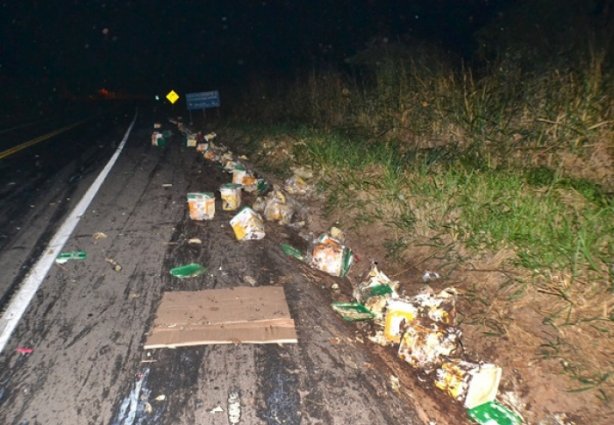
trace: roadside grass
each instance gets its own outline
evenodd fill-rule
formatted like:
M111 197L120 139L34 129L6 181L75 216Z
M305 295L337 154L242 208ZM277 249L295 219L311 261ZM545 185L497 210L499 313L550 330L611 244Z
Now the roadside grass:
M297 156L298 161L318 168L324 174L334 174L335 179L328 179L325 188L329 194L328 205L335 208L365 211L365 200L354 192L377 190L378 196L370 198L374 219L385 220L404 233L408 240L413 234L418 216L423 219L422 227L448 234L454 239L459 239L470 248L476 250L498 250L510 245L517 251L517 264L529 270L569 270L573 277L581 280L587 274L601 274L604 282L610 281L610 266L613 260L612 245L614 237L614 199L606 194L597 184L580 179L558 177L549 169L488 169L480 170L467 166L462 158L451 161L434 172L429 165L428 155L413 155L413 161L404 161L394 148L383 145L370 145L362 141L349 140L338 134L310 133L303 131L299 137L302 141ZM384 211L391 213L386 218Z
M500 287L487 289L493 294L484 295L485 288L474 288L472 320L488 338L506 338L508 324L502 314L491 306L498 296L511 305L536 293L550 297L547 308L541 309L544 322L563 332L557 345L577 348L556 351L545 342L536 354L539 358L560 360L561 371L579 383L569 391L595 391L601 400L610 400L614 390L607 358L594 359L583 351L593 338L601 338L606 346L614 337L614 290L612 265L614 260L614 200L597 183L565 176L547 167L510 168L473 167L473 159L462 158L462 153L446 153L445 160L433 160L445 156L435 149L401 153L394 144L372 144L368 139L305 127L292 128L291 138L283 131L276 132L278 140L291 140L293 163L311 166L318 174L317 188L325 198L325 213L343 212L345 228L352 229L376 223L383 224L389 233L383 244L387 260L404 264L409 253L418 246L429 247L429 257L421 260L438 260L441 271L469 264L483 252L510 251L514 253L501 272L507 274ZM266 163L271 159L269 152L261 157ZM512 271L517 268L526 271L518 275ZM282 161L287 171L289 161ZM465 297L472 298L468 289Z

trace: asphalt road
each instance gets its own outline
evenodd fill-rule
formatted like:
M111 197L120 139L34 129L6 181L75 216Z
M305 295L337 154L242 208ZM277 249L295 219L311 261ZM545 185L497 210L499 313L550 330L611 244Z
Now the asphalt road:
M186 214L185 193L192 191L214 191L230 177L175 139L165 150L148 144L154 117L143 111L121 156L66 245L64 250L83 249L88 253L88 259L53 266L0 357L0 424L17 424L422 424L425 417L421 404L433 404L416 391L394 391L389 376L396 375L407 388L414 385L385 351L361 339L355 325L342 322L331 309L328 289L335 279L311 270L282 254L277 245L281 242L301 243L292 230L267 223L267 237L261 241L237 242L228 223L233 213L222 211L219 199L214 220L194 223ZM109 114L99 121L0 163L0 263L3 304L17 287L55 229L111 155L131 119L131 114ZM283 285L297 329L298 345L223 345L144 351L142 345L163 291L221 288L248 285L253 278L257 285ZM195 278L180 280L169 276L169 268L190 262L198 262L208 267L208 273ZM30 356L16 353L18 346L34 349ZM199 237L203 245L188 245L188 238ZM118 273L106 259L112 259L123 267ZM95 232L105 232L107 238L93 239Z

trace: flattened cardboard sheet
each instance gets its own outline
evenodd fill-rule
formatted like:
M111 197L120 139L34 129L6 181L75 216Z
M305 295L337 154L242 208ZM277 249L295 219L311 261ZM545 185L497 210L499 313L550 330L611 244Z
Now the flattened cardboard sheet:
M149 349L166 347L171 348L185 346L238 343L297 343L297 338L294 323L290 315L282 287L264 286L260 287L243 287L192 291L164 292L152 329L148 335L144 348Z

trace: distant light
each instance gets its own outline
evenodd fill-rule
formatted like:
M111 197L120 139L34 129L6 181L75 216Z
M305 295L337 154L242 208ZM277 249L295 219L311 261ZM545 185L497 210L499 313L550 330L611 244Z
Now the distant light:
M155 95L155 100L157 101L161 100L160 99L159 95Z

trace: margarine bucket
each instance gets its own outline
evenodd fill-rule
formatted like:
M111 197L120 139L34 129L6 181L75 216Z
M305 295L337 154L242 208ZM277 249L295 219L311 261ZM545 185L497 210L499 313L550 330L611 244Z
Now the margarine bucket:
M206 192L206 193L194 193L187 193L187 198L189 215L192 220L212 220L215 214L215 198L213 193Z
M464 406L469 409L493 401L497 394L499 383L501 378L502 370L493 364L478 364L472 363L458 359L449 359L442 364L436 371L434 381L434 385L456 400L463 402Z
M222 209L226 211L233 211L238 209L241 204L241 185L236 184L232 183L228 183L220 186L220 191L222 202Z
M233 171L233 174L232 183L235 184L243 185L243 180L247 173L245 168L241 165L236 165Z

